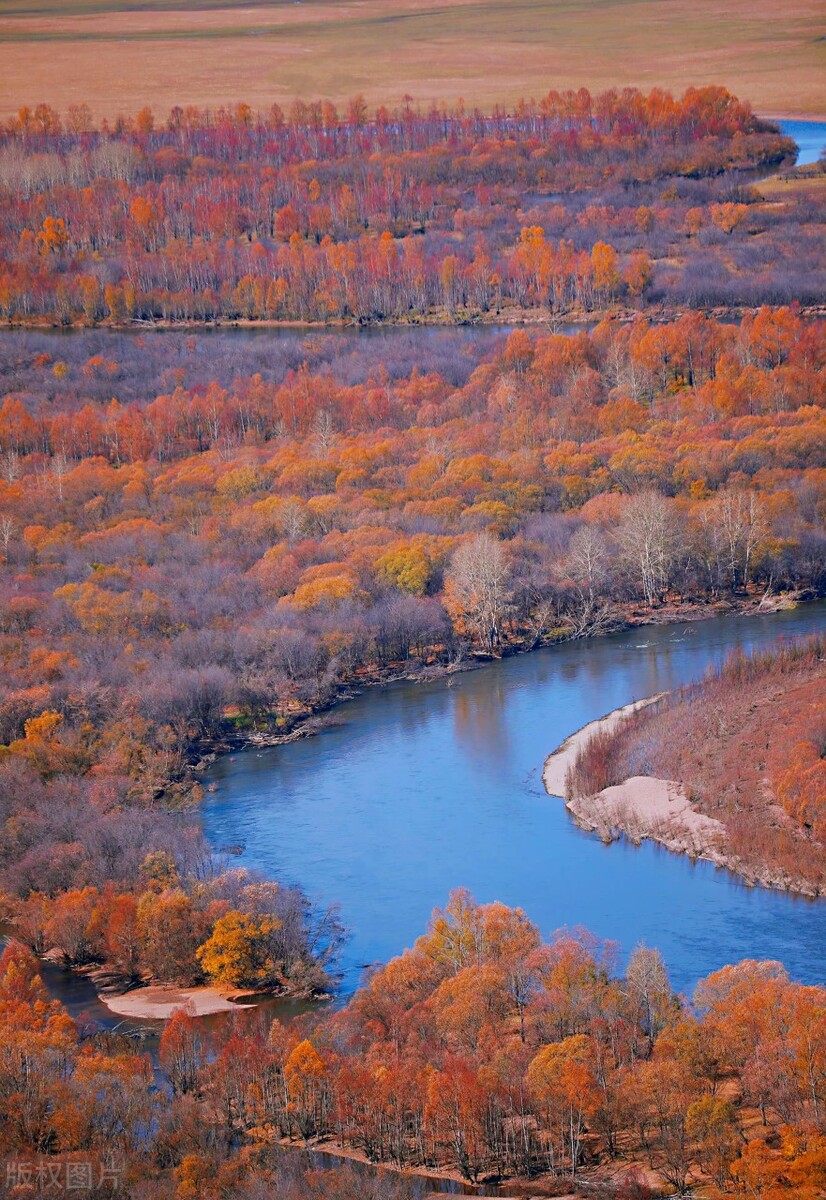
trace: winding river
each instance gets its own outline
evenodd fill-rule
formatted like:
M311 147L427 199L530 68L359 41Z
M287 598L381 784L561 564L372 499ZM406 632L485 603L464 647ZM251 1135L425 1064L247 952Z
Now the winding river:
M599 641L557 647L428 685L399 685L366 694L336 711L337 724L317 738L259 752L250 751L216 762L206 781L218 787L203 803L205 833L217 846L244 843L243 863L303 886L318 903L338 902L351 936L342 959L344 989L355 987L366 965L385 960L411 943L452 887L466 884L480 900L498 899L524 907L546 934L563 925L584 925L628 951L641 939L663 949L676 987L689 990L700 975L743 956L780 958L799 980L822 983L826 974L826 904L747 888L706 863L693 864L654 846L604 845L574 827L561 803L546 796L540 780L544 757L571 732L620 704L695 679L736 645L747 648L826 627L826 605L768 617L732 618L632 632ZM47 984L74 1015L87 1014L107 1026L122 1025L98 1000L91 981L44 963ZM368 340L392 337L449 346L458 362L457 331L424 326L418 329L329 330L361 347ZM826 147L826 121L781 120L781 129L799 143L798 165L815 162ZM316 331L264 328L206 331L230 345L271 345L274 339L303 345ZM37 340L124 337L123 331L7 331L4 335ZM460 331L472 343L504 337L510 327L484 326ZM281 1015L302 1005L281 1002Z
M731 616L687 624L643 628L597 640L567 644L516 657L437 682L372 689L336 710L336 723L316 737L279 747L245 751L214 763L205 782L217 785L202 805L205 831L213 846L243 845L240 862L301 886L319 903L338 902L350 937L342 958L345 991L355 987L365 966L396 955L424 929L433 906L444 903L452 887L468 886L480 902L498 900L523 907L546 935L560 927L584 925L600 937L616 941L625 955L641 940L662 950L676 988L689 992L699 978L726 963L748 957L781 959L795 978L812 983L826 982L826 904L748 887L707 863L693 863L648 843L636 848L625 841L608 846L575 828L560 800L545 795L540 776L545 756L581 725L623 704L697 678L735 647L752 648L826 628L826 605L754 617Z

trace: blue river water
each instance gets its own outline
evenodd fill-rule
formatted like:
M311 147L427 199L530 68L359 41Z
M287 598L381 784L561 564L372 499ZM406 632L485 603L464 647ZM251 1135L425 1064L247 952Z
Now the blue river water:
M618 942L622 956L642 941L663 951L675 987L689 992L699 978L727 963L747 958L779 958L799 981L826 983L826 903L747 887L727 872L677 856L649 843L607 845L575 828L560 800L546 795L540 777L545 757L575 729L620 705L698 678L736 647L751 648L826 628L826 606L818 605L767 617L729 616L701 622L639 629L597 640L571 643L513 658L438 682L374 688L336 710L337 724L315 737L280 747L244 751L214 763L205 782L217 785L202 804L204 829L213 846L243 845L240 863L303 886L315 902L338 902L350 937L342 958L345 991L357 985L363 967L396 955L424 929L433 907L444 903L452 887L468 886L480 902L498 900L523 907L546 935L561 927L583 925L600 937Z
M779 122L782 132L796 141L799 148L797 165L807 165L817 162L826 147L826 122L803 120L786 120Z

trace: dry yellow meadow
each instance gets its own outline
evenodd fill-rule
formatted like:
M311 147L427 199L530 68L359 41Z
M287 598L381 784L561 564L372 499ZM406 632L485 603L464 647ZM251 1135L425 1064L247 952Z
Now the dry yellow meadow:
M109 0L8 0L0 4L0 114L43 101L63 111L71 103L88 102L98 117L133 112L147 103L162 115L174 104L218 105L244 100L258 108L300 96L342 101L361 92L370 103L398 103L406 93L419 102L464 100L485 107L543 94L551 87L665 86L677 92L692 84L722 83L766 114L819 115L826 109L826 11L821 0L589 0L352 0L342 3L307 0L242 5L133 0L128 12Z

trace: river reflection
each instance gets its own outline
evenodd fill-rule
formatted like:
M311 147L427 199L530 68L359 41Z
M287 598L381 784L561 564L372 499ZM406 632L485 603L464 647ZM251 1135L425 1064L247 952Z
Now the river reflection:
M488 687L479 691L461 687L456 694L453 704L453 723L457 748L474 759L484 758L492 770L500 769L507 760L509 749L507 724L502 718L507 695L504 680L496 674ZM454 686L456 680L453 676L449 682Z
M343 957L345 988L355 987L366 964L385 960L410 945L453 886L467 885L480 901L498 900L523 907L548 935L561 926L583 924L628 952L641 940L662 948L677 988L690 989L701 975L743 957L779 958L803 981L824 982L826 905L745 887L725 872L678 857L650 844L607 846L573 826L561 802L545 795L540 777L545 756L574 730L617 706L697 678L736 646L747 649L826 627L826 609L822 605L768 617L729 617L692 624L637 630L599 640L567 644L426 684L403 684L368 692L337 710L339 723L319 736L269 750L244 752L214 764L206 781L217 785L202 806L205 831L214 845L243 844L242 863L303 887L320 903L338 902L351 936Z

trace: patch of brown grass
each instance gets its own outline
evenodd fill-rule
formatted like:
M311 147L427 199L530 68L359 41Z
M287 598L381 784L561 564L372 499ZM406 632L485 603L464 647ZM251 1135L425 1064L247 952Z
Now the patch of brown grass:
M257 108L298 97L324 96L339 102L361 91L371 103L397 103L405 93L422 103L463 99L472 106L511 101L556 87L662 86L679 91L692 84L722 83L763 111L812 116L824 110L825 45L822 0L790 0L785 6L765 0L581 0L445 0L358 0L348 3L299 3L245 7L169 7L161 0L124 13L108 0L8 0L0 5L0 114L43 100L60 109L85 100L99 116L134 111L148 103L164 114L173 103L215 106L244 99Z
M762 196L767 200L773 200L784 199L790 196L804 194L810 195L813 199L822 198L826 187L826 172L819 172L809 171L805 173L795 173L775 176L760 183L759 190Z

